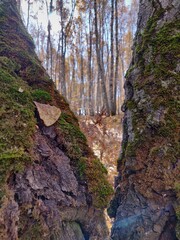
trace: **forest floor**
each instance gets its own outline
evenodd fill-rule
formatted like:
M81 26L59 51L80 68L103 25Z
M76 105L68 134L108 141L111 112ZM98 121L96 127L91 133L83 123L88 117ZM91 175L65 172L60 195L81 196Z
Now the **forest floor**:
M83 131L87 138L89 146L92 148L96 156L100 159L107 169L108 171L108 177L111 184L114 185L114 178L117 174L117 160L119 156L120 152L120 146L122 138L122 115L116 115L118 116L108 117L103 117L99 120L97 116L93 117L85 116L80 116L79 119L80 127L82 131Z
M108 117L103 117L99 118L98 116L93 117L87 116L80 116L78 117L81 130L83 131L86 136L89 145L93 150L96 156L100 159L107 169L108 171L108 179L112 186L114 186L114 179L116 175L117 177L117 162L120 152L120 147L122 139L122 121L123 115L116 115L118 116ZM109 229L110 230L112 226L112 222L105 210L106 222Z

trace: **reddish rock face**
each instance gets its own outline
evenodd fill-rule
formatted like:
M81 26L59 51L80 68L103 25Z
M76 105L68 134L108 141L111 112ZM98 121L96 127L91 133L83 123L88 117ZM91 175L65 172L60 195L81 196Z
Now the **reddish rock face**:
M132 62L126 76L125 90L126 96L124 105L123 138L121 149L121 154L118 164L118 169L119 175L116 181L116 193L109 209L109 215L115 219L111 234L111 239L116 240L176 240L179 233L177 228L178 200L179 169L178 154L178 132L179 126L177 113L178 101L178 92L177 88L179 79L179 56L180 52L179 43L180 39L179 35L180 27L180 2L171 0L161 1L140 1L137 32L133 49L133 57Z

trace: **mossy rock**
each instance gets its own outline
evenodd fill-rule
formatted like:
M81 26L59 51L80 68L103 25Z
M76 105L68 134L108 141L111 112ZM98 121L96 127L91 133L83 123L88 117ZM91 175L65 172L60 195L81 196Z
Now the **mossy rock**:
M92 195L93 205L98 208L103 208L107 207L111 197L113 193L113 189L112 188L107 180L107 170L99 160L99 159L95 158L93 153L91 149L87 145L87 141L85 136L80 130L78 126L72 124L72 120L70 116L63 112L58 122L60 126L60 135L62 135L61 148L64 150L71 160L71 164L77 169L77 176L80 181L86 181L88 186L89 191Z
M106 179L107 173L100 162L94 156L92 150L88 147L86 139L84 135L80 130L77 119L70 109L68 104L63 97L59 95L53 83L43 68L34 51L34 44L31 37L27 32L19 15L18 11L14 10L14 2L9 1L8 8L6 3L0 4L0 91L0 100L1 104L0 113L0 178L1 200L5 192L8 177L13 173L24 170L22 169L33 163L34 157L32 153L32 149L34 145L33 138L36 131L38 122L36 118L34 100L43 103L51 104L61 109L62 113L61 117L54 125L58 133L59 139L59 148L70 158L72 166L79 181L85 179L87 181L89 192L92 193L93 205L102 209L107 206L112 189ZM36 221L34 225L39 225Z
M29 151L32 145L31 137L34 131L36 122L34 116L34 107L32 103L32 100L28 85L18 77L17 77L15 72L12 71L16 69L13 64L12 64L8 70L8 67L5 63L0 69L0 90L1 88L0 97L1 106L0 111L0 124L1 128L0 135L0 171L1 175L0 180L0 185L1 193L5 193L4 188L4 184L8 176L11 171L22 171L24 166L29 163L30 159ZM13 63L6 58L7 62ZM22 89L22 91L19 90Z
M50 94L49 92L48 94L48 92L41 89L37 89L33 91L32 94L33 100L36 101L43 103L47 103L51 102L52 98Z

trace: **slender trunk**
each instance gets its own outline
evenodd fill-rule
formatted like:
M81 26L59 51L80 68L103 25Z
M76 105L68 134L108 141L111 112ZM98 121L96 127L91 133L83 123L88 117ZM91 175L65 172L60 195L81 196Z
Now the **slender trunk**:
M66 89L65 72L65 61L66 45L66 36L64 30L65 32L64 23L64 19L63 14L64 16L63 7L64 5L63 0L61 0L60 3L60 7L61 23L61 90L62 95L66 98Z
M21 0L17 0L17 7L20 14L21 11Z
M51 34L50 36L50 78L53 79L53 50L51 38Z
M105 76L104 71L101 60L101 57L99 45L99 38L97 22L97 5L96 0L94 0L94 5L95 21L95 27L96 43L96 53L97 57L98 69L99 75L101 79L102 91L103 100L105 105L106 110L106 114L109 115L110 115L110 112L109 107L107 94L105 82Z
M31 6L30 0L28 0L28 7L27 20L27 31L29 26L30 10L30 4Z
M121 73L120 88L120 104L122 104L124 100L124 76L125 72L124 61L124 55L122 51L123 51L122 49L120 54L119 54L121 62Z
M51 33L50 34L51 30L51 24L49 20L48 23L48 28L47 26L48 30L47 43L46 58L46 69L48 73L49 69L49 64L50 56L51 52L50 54L51 50L51 41L50 37Z
M109 93L110 105L110 109L111 115L114 115L113 111L114 105L113 107L114 101L113 91L114 87L114 0L111 0L111 62L110 71L111 71L110 75L109 84Z
M101 89L100 84L101 84L100 81L100 77L98 72L97 81L97 86L96 90L97 88L96 93L96 113L98 114L100 111L101 105L99 104L101 104L100 89Z
M91 29L88 30L90 30L89 33L89 43L88 60L88 83L89 89L88 93L89 97L88 96L89 111L89 115L92 116L94 115L94 113L92 99L92 91L93 87L92 76L92 33ZM89 27L90 29L91 27L91 10L88 11L90 11L89 14Z
M82 51L84 50L81 50L80 63L81 66L80 67L81 76L80 91L80 102L81 102L80 106L81 110L81 114L83 114L84 110L84 64L83 57L83 53Z
M59 80L60 74L60 32L59 35L58 44L56 54L55 70L55 79L56 87L59 91L59 86L60 78Z
M117 6L118 4L118 0L116 0L115 3L115 35L116 51L116 55L115 66L115 70L114 87L114 97L113 102L112 115L116 115L117 105L116 107L117 102L116 104L117 98L117 90L118 74L119 58L119 49L118 32L118 10Z
M73 64L72 69L72 87L71 96L73 96L72 92L73 93L75 94L73 95L76 95L76 91L74 90L76 90L75 83L76 85L75 78L75 60L74 55L73 53L73 57L72 64Z

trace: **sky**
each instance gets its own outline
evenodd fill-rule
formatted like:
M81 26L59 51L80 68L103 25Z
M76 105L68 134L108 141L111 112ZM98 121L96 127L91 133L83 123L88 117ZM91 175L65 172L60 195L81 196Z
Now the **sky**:
M36 20L33 20L32 16L31 18L30 16L30 22L32 22L33 21L33 24L39 25L40 27L41 23L45 30L46 28L47 30L48 21L48 17L51 22L52 26L52 32L55 34L57 34L59 30L59 19L58 15L54 12L54 13L49 14L49 16L47 16L47 11L46 6L41 10L39 10L41 6L41 3L36 2L38 3L32 5L31 14L29 15L37 17L36 18ZM22 9L24 17L24 21L26 25L27 22L27 17L28 7L27 0L21 0L22 5ZM126 0L126 5L130 5L130 4L132 0ZM51 0L48 0L48 4L50 1Z

